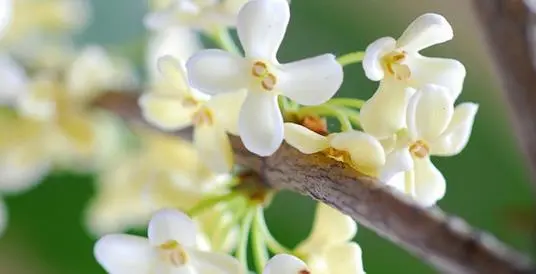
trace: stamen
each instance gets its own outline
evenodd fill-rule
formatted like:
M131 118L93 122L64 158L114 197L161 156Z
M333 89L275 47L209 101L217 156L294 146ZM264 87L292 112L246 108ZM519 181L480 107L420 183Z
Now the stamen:
M176 240L171 240L159 246L161 257L167 262L176 267L184 266L188 261L188 255L182 247Z
M252 69L252 74L256 77L260 77L264 76L268 73L268 69L266 64L264 62L258 61L254 63Z
M309 270L305 269L303 270L301 270L297 273L300 274L311 274L311 272Z
M266 90L270 91L273 90L277 82L277 81L276 77L272 74L268 74L266 77L265 76L261 82L262 87Z
M209 108L203 107L196 112L192 115L192 124L196 126L205 125L212 125L213 123L213 118L212 113Z
M412 155L419 158L423 158L429 155L429 150L430 152L429 146L423 141L421 140L419 140L417 141L411 145L410 144L409 150Z
M411 76L411 70L407 65L403 63L406 58L406 52L398 52L394 51L382 57L382 64L385 71L392 76L399 80L408 80Z

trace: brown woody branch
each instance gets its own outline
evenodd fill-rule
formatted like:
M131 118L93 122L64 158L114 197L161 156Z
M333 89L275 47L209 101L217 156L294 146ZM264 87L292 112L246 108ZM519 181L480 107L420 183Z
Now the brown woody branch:
M527 159L532 173L534 190L536 191L536 71L533 63L536 46L530 35L536 27L534 23L535 19L522 0L473 0L474 11L481 23L482 29L495 66L496 74L501 82L505 97L509 102L514 124L524 153Z
M488 234L473 229L461 219L447 216L438 209L425 209L416 205L404 197L395 193L376 179L362 175L345 165L326 157L322 154L305 155L285 144L271 157L262 158L247 151L238 137L230 137L237 163L256 171L271 188L290 190L334 206L360 223L418 256L438 269L447 273L533 273L535 268L527 257L507 247ZM131 121L142 121L135 96L115 93L109 93L95 101L96 105L109 110ZM176 132L175 134L185 138L186 132Z

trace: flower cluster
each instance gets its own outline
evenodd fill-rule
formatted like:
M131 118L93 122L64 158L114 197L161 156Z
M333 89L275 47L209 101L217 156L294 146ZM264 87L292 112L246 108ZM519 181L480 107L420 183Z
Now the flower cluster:
M110 274L140 273L246 274L253 265L257 273L272 274L339 273L364 274L360 246L353 241L358 227L352 219L327 205L318 203L310 235L293 248L287 247L272 236L263 214L277 192L265 184L261 176L235 163L233 147L239 138L248 151L261 157L273 156L284 142L304 154L322 154L354 169L356 176L370 176L406 195L422 206L432 206L446 194L446 180L429 157L457 155L468 143L478 106L473 103L454 104L461 93L466 72L463 65L455 60L422 56L419 51L453 38L453 30L445 18L436 14L425 14L416 19L398 39L387 37L376 40L366 49L337 57L330 53L282 64L276 58L291 18L290 5L288 0L150 0L150 13L143 20L150 33L146 59L146 77L139 77L130 62L97 45L76 48L65 38L90 18L83 0L0 0L0 79L3 86L0 92L0 191L2 195L17 193L36 185L51 169L58 168L95 173L97 193L88 206L85 223L90 233L99 237L94 249L97 262ZM379 82L377 90L369 100L335 97L343 82L343 66L361 63L368 79ZM142 120L154 128L124 122L110 114L96 110L96 106L113 100L118 93L137 100ZM124 230L143 227L148 222L148 238L122 234ZM0 199L0 232L5 226L7 213L4 203ZM217 48L203 49L200 35L210 39ZM40 49L28 49L28 41L39 41ZM50 32L62 34L60 39L45 39ZM236 28L237 40L230 31ZM130 92L143 89L142 95ZM180 138L190 134L189 141Z

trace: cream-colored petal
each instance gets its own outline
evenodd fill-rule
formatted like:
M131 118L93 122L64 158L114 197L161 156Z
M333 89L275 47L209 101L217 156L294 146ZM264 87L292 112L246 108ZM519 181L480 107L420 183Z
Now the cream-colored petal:
M34 154L40 152L33 151L31 147L27 147L27 149L21 148L14 148L6 153L0 154L0 192L3 193L16 194L30 189L38 185L41 181L49 172L52 166L49 160Z
M352 242L348 242L343 244L334 246L328 249L325 254L325 259L327 264L327 268L329 269L328 273L365 274L363 266L362 257L362 251L360 247L357 243ZM315 273L313 268L312 270L314 274Z
M335 56L331 54L322 55L290 63L286 64L280 66L277 76L277 89L285 96L303 105L318 105L323 103L333 97L340 87L343 81L343 71L342 67L336 60Z
M451 40L453 37L453 29L446 19L442 15L431 13L427 13L414 20L400 37L397 42L397 47L408 52L417 52L425 48Z
M472 131L475 117L478 110L478 104L472 103L463 103L455 107L453 117L449 125L442 135L434 142L430 144L431 154L441 156L452 156L461 152L467 144Z
M423 140L429 142L433 142L444 132L451 120L454 112L453 101L449 94L449 92L446 88L434 85L427 85L412 96L407 108L407 114L406 119L409 135L412 140Z
M454 59L436 58L425 57L417 54L418 55L409 55L406 59L405 64L409 66L411 71L411 77L410 82L412 87L419 89L423 88L426 84L433 84L445 87L447 88L453 100L455 100L460 94L462 92L464 80L466 75L466 69L462 63Z
M318 152L323 150L329 148L330 145L327 137L323 136L300 125L292 123L284 123L284 138L287 143L301 152L305 154L310 154Z
M6 229L8 221L8 213L7 208L4 202L2 197L0 195L0 237L3 235Z
M309 273L308 269L306 264L298 258L291 255L285 254L278 254L270 259L267 263L264 269L262 274L294 274Z
M352 161L359 171L371 176L373 176L385 163L385 153L382 145L376 138L366 133L358 131L348 131L340 133L333 134L330 143L333 148L340 150L347 151L350 155Z
M94 255L97 261L108 273L115 274L144 274L151 273L153 262L157 259L155 254L147 239L142 237L122 234L111 234L103 237L98 240L94 247Z
M362 64L365 74L370 80L375 81L381 81L384 77L384 69L382 65L382 59L384 55L396 49L396 40L391 37L384 37L375 41L368 46L365 52L365 55L363 59Z
M17 109L23 116L38 120L48 121L52 119L56 116L56 103L52 97L48 92L39 90L37 91L33 90L18 96L16 104Z
M405 127L406 117L405 118L407 104L411 96L415 91L412 89L407 88L399 82L386 77L380 84L377 90L371 99L367 100L360 111L360 119L363 130L379 139L389 138L399 130Z
M432 206L446 194L446 182L444 177L440 171L434 166L429 157L423 158L414 158L415 186L415 200L420 204L426 207Z
M188 253L191 257L192 262L191 263L195 269L197 274L245 274L246 272L244 268L240 262L235 258L225 253L207 252L189 249Z
M239 90L241 91L219 94L211 98L206 104L212 111L218 124L222 126L226 131L234 135L239 135L238 124L239 116L242 105L247 95L247 90Z
M307 238L297 246L296 251L304 253L318 253L330 246L340 244L351 240L355 235L357 231L357 226L354 220L350 217L333 208L332 207L322 203L318 203L315 218L311 232Z
M222 50L212 49L200 51L193 55L188 61L186 65L190 85L207 94L214 95L221 93L232 92L238 91L247 87L249 82L249 70L248 63L241 57Z
M402 148L393 150L392 152L387 155L385 165L381 169L379 175L379 179L383 182L388 182L398 173L407 171L413 168L413 160L408 148L404 147Z
M169 82L175 88L170 90L166 92L168 93L176 94L178 96L188 96L191 89L189 85L188 80L184 66L180 60L170 55L159 57L157 61L157 66L160 73L163 76L164 80Z
M151 124L163 130L172 131L181 129L191 125L192 121L192 116L199 107L193 105L191 106L183 104L183 100L175 96L153 93L147 93L140 96L138 103L141 109L143 117Z
M177 241L182 246L186 247L195 246L196 234L196 228L194 222L185 214L177 210L171 209L162 209L154 214L148 226L148 237L152 246L159 246L172 240Z
M409 173L413 173L413 170L410 170L406 172L401 172L394 174L388 181L384 182L389 186L402 193L410 195L414 193L414 187L413 189L414 180L412 179L408 182L409 177L405 176ZM410 188L408 192L408 185L411 185L411 190Z
M2 34L3 36L4 30L8 28L7 27L11 21L13 8L12 0L0 0L0 38Z
M283 140L283 119L278 104L277 95L267 92L254 92L249 92L241 108L239 120L239 131L242 141L247 149L252 152L261 156L268 156L274 153L279 147Z
M290 10L288 2L284 0L273 0L269 1L263 0L252 0L244 5L238 14L237 23L237 33L247 58L255 59L268 60L272 62L276 62L276 57L277 51L284 37L290 18Z
M212 125L206 124L195 126L194 133L194 143L201 157L209 168L216 173L225 173L230 171L233 166L233 153L228 136L223 128L217 124Z

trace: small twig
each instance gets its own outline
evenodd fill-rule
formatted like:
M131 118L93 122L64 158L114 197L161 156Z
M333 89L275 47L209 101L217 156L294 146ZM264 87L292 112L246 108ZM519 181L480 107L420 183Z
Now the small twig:
M276 189L285 189L297 192L333 206L360 223L418 256L441 271L458 274L465 273L534 273L535 268L529 258L509 248L488 234L473 229L461 219L447 216L438 209L427 209L420 207L375 179L363 175L343 164L326 157L321 154L305 155L285 144L272 156L264 158L255 155L246 150L238 137L231 137L232 145L237 163L255 171L264 179L267 184ZM139 108L136 103L136 98L130 95L109 93L97 100L95 105L109 110L128 120L140 122ZM189 135L178 131L175 135L183 137Z

